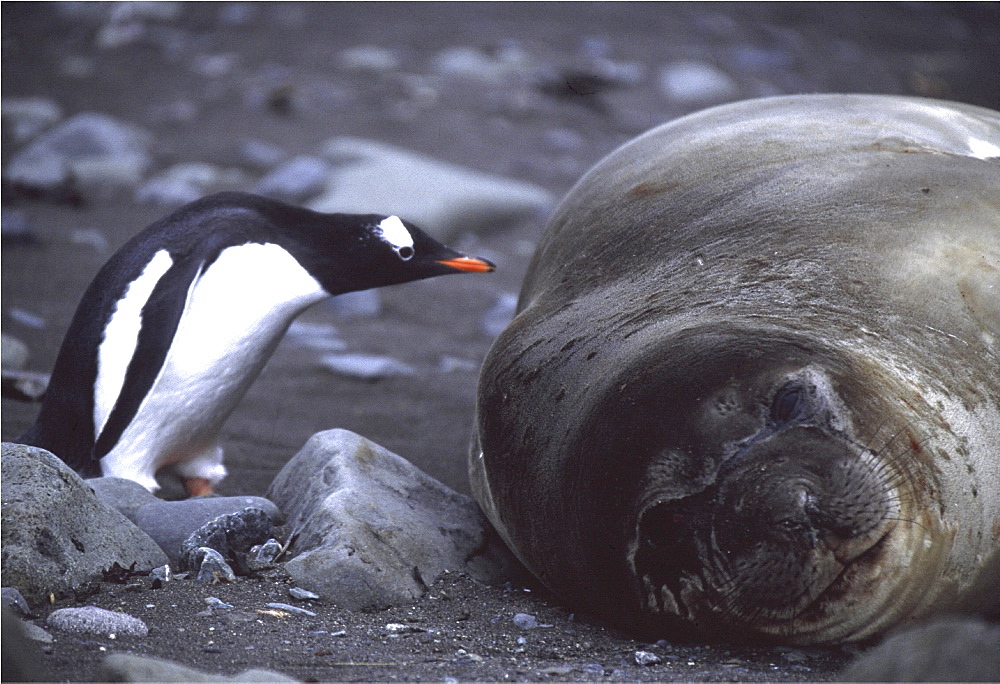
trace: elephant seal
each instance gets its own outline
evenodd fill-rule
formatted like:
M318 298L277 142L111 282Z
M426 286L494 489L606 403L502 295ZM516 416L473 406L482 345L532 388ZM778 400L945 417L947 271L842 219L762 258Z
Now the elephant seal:
M481 372L470 473L476 498L508 545L542 582L577 609L610 616L633 628L699 638L811 644L864 640L917 617L963 608L997 611L1000 521L1000 113L973 106L908 97L817 94L746 101L709 109L655 128L610 154L577 183L553 215L528 271L514 319L492 346Z

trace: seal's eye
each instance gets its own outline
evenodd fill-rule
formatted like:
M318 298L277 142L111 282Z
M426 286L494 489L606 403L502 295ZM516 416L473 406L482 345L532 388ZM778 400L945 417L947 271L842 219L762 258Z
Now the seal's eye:
M781 425L802 419L805 415L807 402L804 389L795 385L786 385L777 391L773 400L771 408L771 422Z
M409 246L401 246L396 251L398 255L403 261L407 261L411 259L414 255L414 249Z

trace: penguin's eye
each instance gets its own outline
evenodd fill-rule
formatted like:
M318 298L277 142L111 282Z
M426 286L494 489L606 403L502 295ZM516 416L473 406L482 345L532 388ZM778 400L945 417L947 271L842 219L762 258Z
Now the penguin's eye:
M407 261L413 258L415 252L413 248L409 246L402 246L395 250L400 258L404 261Z

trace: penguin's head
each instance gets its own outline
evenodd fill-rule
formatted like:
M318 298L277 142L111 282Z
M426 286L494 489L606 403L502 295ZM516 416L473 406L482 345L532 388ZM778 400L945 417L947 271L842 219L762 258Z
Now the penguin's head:
M320 221L307 231L308 248L295 250L296 257L331 295L463 272L485 273L495 270L495 266L487 260L465 255L439 242L414 225L396 216L345 214L324 214L311 212Z

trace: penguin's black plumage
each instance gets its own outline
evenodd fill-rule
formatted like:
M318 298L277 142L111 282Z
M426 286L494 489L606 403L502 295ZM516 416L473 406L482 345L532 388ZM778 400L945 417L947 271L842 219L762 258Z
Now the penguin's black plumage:
M489 261L467 257L433 240L416 227L393 216L320 213L254 195L229 192L209 196L185 206L137 234L108 261L85 292L63 342L36 422L20 441L52 451L84 477L111 475L129 478L155 490L155 470L176 462L183 477L203 484L188 488L192 493L206 491L225 474L217 441L220 428L275 348L291 321L308 306L328 296L464 271L483 272L494 270Z

